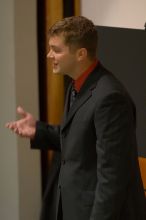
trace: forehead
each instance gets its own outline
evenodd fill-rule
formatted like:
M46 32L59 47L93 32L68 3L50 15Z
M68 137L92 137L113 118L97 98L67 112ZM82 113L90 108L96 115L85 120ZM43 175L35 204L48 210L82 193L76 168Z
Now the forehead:
M63 35L54 35L50 37L49 40L49 46L55 45L56 46L66 46L65 43L65 41Z

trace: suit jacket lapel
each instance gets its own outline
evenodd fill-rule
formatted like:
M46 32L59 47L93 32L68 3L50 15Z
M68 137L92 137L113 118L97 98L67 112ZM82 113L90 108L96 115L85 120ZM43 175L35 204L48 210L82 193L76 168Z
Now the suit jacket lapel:
M68 110L69 105L68 107L69 104L70 94L72 85L71 82L67 90L66 99L64 108L64 112L62 124L64 124L67 118Z
M68 105L71 88L71 85L70 85L67 93L65 106L63 122L61 127L61 131L65 130L64 129L69 123L77 111L92 95L92 91L96 86L99 79L103 74L101 70L100 72L100 63L95 69L89 76L82 87L79 93L78 93L76 98L70 110L68 112Z

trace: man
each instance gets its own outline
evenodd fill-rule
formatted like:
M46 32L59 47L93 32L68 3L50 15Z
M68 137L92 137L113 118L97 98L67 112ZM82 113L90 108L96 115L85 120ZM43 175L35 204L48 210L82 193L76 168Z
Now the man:
M61 163L57 191L55 210L55 219L72 220L145 220L146 217L144 192L138 164L136 136L135 108L133 103L126 90L116 78L99 63L97 56L97 32L93 22L84 17L83 16L66 18L58 22L51 27L49 33L49 45L50 49L48 56L52 61L52 65L54 74L62 74L70 76L73 80L68 90L63 120L61 126L56 126L47 125L42 122L36 122L32 115L26 112L20 107L16 110L24 117L16 122L7 123L7 127L11 129L17 134L31 139L31 145L33 148L44 149L50 148L56 151L61 151Z

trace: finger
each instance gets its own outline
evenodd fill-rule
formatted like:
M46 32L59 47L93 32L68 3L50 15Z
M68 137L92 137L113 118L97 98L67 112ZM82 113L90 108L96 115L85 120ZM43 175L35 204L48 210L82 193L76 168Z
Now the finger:
M17 132L18 135L22 137L25 137L24 133L23 135L23 130L21 129L20 128Z
M16 126L13 130L15 134L16 132L16 134L20 132L19 131L17 127Z
M18 107L17 108L17 113L21 115L22 117L26 117L27 116L27 112L20 106Z
M14 122L10 122L12 123L8 123L7 127L13 132L18 135L22 135L20 134L23 132L18 130L20 129L18 123Z
M16 132L18 129L17 125L15 124L14 124L10 126L10 128L13 132L17 133Z
M13 122L9 122L5 124L6 127L10 129L12 129L15 125L15 123Z
M21 137L22 136L22 132L19 128L18 133Z

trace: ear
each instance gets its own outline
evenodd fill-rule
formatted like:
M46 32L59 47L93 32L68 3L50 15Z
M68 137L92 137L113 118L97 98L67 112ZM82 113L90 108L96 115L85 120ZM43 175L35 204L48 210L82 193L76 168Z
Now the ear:
M81 61L85 59L86 57L87 59L87 49L85 48L81 48L79 49L78 49L77 53L77 57L78 61Z

